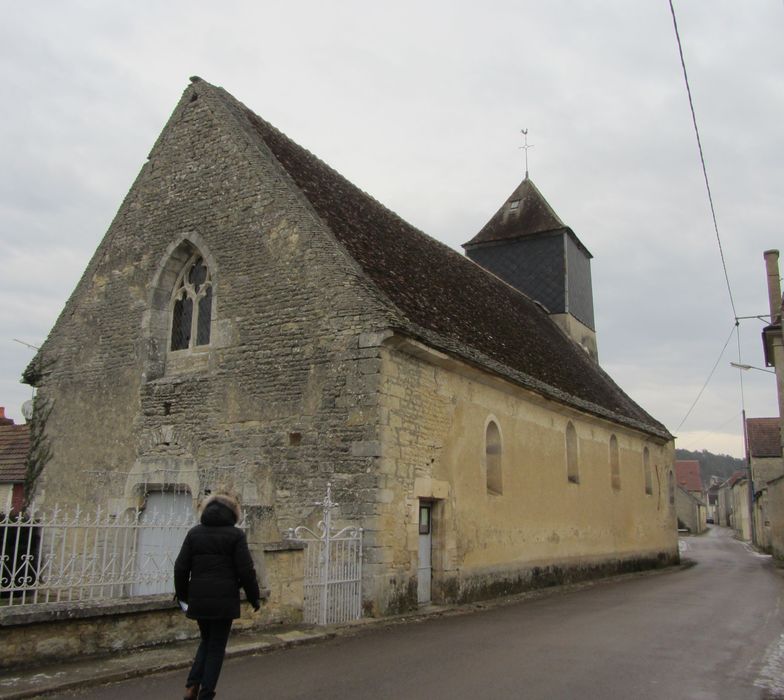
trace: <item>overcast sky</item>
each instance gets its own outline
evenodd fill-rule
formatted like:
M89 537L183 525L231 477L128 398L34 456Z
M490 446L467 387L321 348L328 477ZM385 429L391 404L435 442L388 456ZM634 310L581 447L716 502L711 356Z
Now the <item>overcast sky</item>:
M0 154L0 403L15 420L32 391L18 380L33 352L13 339L39 346L50 330L192 74L219 85L421 230L457 249L481 228L521 180L524 172L520 128L529 129L531 179L591 252L599 352L602 365L633 398L678 435L677 446L743 455L739 372L728 365L739 358L734 337L707 388L683 427L678 428L716 361L734 323L706 194L667 0L367 2L263 1L249 2L26 2L0 0ZM784 246L784 1L676 0L675 5L732 291L739 317L768 312L763 251ZM774 376L750 370L743 375L748 416L776 415ZM759 319L740 322L741 362L763 367Z

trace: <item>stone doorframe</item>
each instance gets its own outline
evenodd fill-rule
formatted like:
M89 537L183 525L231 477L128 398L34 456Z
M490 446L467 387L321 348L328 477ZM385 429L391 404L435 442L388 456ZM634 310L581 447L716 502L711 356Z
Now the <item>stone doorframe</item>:
M450 568L449 563L450 541L447 524L449 520L448 506L451 489L449 482L426 478L416 478L411 506L412 511L410 520L412 532L410 537L412 557L418 559L419 551L419 507L421 501L429 502L431 506L431 603L445 603L444 584L446 579L445 572Z

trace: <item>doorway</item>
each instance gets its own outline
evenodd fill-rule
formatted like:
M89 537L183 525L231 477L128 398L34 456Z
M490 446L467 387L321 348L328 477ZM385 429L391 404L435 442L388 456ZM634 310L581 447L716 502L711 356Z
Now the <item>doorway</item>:
M145 507L139 516L135 563L135 581L130 593L135 596L172 592L173 588L172 576L173 564L188 530L195 522L191 494L186 492L159 491L147 494Z
M432 521L433 505L432 501L419 500L419 536L417 582L417 600L419 605L424 605L431 602L432 567Z

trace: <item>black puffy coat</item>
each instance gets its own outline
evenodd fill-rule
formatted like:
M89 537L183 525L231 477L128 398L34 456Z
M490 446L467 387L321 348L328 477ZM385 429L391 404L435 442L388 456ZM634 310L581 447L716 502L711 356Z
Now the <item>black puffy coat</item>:
M237 619L240 615L239 587L244 589L247 600L257 609L260 604L260 593L255 570L244 532L236 527L238 506L230 499L220 496L213 496L205 504L199 524L188 531L174 566L174 579L176 595L179 600L188 604L187 617L195 619Z

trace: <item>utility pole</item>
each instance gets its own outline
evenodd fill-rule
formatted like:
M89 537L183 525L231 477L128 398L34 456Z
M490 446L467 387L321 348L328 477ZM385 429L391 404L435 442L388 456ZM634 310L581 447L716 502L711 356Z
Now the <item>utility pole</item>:
M782 425L781 446L784 454L784 340L782 336L782 302L781 281L779 269L779 250L769 250L764 253L766 265L767 280L770 314L770 325L763 330L763 340L766 365L775 367L779 410L779 415Z

